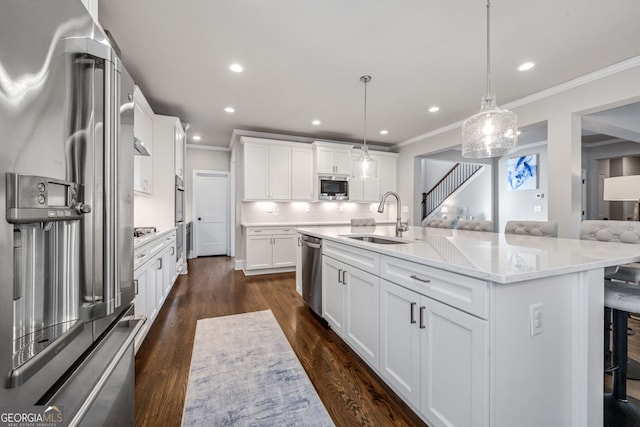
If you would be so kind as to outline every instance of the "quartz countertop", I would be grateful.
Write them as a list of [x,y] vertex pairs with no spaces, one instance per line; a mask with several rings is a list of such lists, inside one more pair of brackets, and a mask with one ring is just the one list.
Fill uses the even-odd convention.
[[[350,226],[350,220],[344,220],[342,221],[298,221],[276,222],[271,222],[249,223],[245,222],[241,223],[241,227],[276,227],[280,226],[303,227],[328,226]],[[395,224],[395,221],[388,220],[390,221],[376,221],[376,224],[384,225]]]
[[544,237],[433,228],[412,227],[397,238],[408,243],[390,244],[377,244],[351,239],[347,235],[372,235],[395,238],[395,226],[355,227],[344,226],[327,226],[321,227],[296,228],[298,232],[357,247],[393,257],[399,258],[448,271],[498,283],[510,283],[601,268],[640,261],[640,245]]
[[162,236],[172,231],[176,230],[176,227],[172,227],[167,229],[157,231],[156,233],[152,233],[144,235],[140,237],[134,237],[134,249],[138,248],[146,243]]

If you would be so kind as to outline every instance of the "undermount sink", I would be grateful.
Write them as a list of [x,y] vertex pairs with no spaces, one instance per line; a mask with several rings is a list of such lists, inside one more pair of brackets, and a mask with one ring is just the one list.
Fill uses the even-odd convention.
[[353,239],[372,243],[381,244],[404,244],[409,243],[408,241],[396,240],[389,238],[382,237],[378,236],[346,235],[342,236],[347,237]]

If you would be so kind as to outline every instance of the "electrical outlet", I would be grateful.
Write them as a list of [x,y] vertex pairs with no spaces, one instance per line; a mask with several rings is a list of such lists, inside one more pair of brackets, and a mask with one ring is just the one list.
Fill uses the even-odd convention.
[[304,208],[304,211],[307,213],[311,212],[310,211],[310,207],[307,203]]
[[534,212],[539,213],[543,212],[542,211],[542,206],[540,205],[535,205],[534,208]]
[[534,336],[542,333],[544,329],[543,314],[543,305],[544,304],[540,303],[530,305],[530,335]]
[[402,212],[405,213],[409,212],[409,207],[407,206],[402,206]]
[[338,209],[340,213],[341,212],[344,212],[344,207],[343,205],[339,205]]

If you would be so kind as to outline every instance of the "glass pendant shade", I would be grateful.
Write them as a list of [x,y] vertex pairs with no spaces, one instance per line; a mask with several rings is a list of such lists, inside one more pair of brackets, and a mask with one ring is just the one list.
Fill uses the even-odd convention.
[[363,146],[360,155],[355,159],[353,159],[352,166],[352,177],[363,180],[367,180],[376,179],[378,176],[378,163],[376,159],[370,156],[367,146]]
[[496,98],[494,94],[487,94],[482,100],[481,108],[479,112],[464,121],[462,127],[462,156],[468,158],[486,158],[503,156],[514,152],[517,148],[517,116],[513,112],[499,108],[496,104]]

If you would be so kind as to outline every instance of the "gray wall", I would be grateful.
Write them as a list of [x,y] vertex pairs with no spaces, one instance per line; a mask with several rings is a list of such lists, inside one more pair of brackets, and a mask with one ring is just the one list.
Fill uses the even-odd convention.
[[[546,141],[539,144],[533,144],[533,147],[527,146],[510,155],[500,158],[498,162],[498,183],[499,217],[498,226],[496,231],[503,231],[507,221],[518,220],[547,221],[548,215],[548,162]],[[509,159],[527,155],[537,155],[537,164],[538,184],[536,190],[509,190],[509,186],[507,180],[507,163]],[[539,211],[535,211],[537,206]]]
[[[478,219],[482,219],[493,220],[492,201],[492,174],[491,172],[492,166],[486,163],[484,169],[452,196],[444,204],[448,209],[448,218],[455,218],[459,217],[465,219],[472,217]],[[463,160],[446,160],[442,159],[450,156],[441,155],[440,158],[426,158],[422,159],[422,192],[426,192],[430,189],[457,163]],[[435,217],[439,217],[442,215],[436,212]],[[463,161],[469,163],[468,158]]]
[[187,145],[186,155],[185,176],[185,222],[192,221],[193,180],[193,170],[230,171],[230,151],[214,150],[197,148]]

